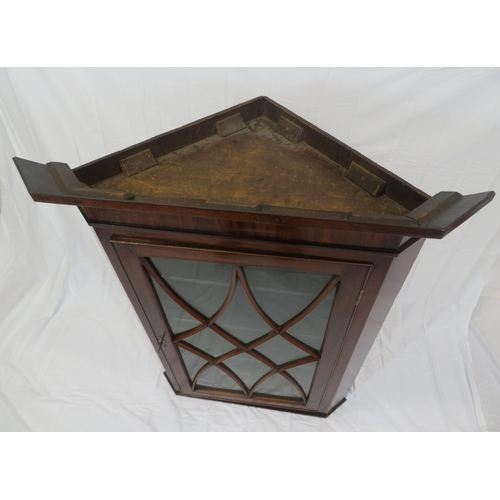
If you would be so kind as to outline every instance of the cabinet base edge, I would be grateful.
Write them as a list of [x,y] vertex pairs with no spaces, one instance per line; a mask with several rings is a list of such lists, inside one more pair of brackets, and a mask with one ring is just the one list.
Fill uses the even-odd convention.
[[[307,410],[293,409],[287,408],[271,407],[261,404],[257,403],[253,403],[233,401],[229,401],[219,400],[214,398],[210,398],[202,395],[185,395],[179,392],[174,390],[174,393],[178,396],[187,397],[197,399],[202,399],[228,404],[234,404],[242,406],[252,407],[256,407],[268,410],[273,410],[316,417],[322,418],[326,418],[330,416],[332,412],[339,408],[346,400],[346,398],[344,398],[327,413],[317,412]],[[169,383],[173,390],[173,388],[168,379],[165,372],[164,373],[165,377]]]

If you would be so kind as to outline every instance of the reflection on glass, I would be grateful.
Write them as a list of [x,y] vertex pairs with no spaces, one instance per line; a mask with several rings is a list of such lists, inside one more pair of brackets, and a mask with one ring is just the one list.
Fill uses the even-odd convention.
[[214,357],[217,357],[230,351],[236,348],[235,346],[226,340],[211,329],[205,329],[198,333],[185,339],[185,342],[190,344],[198,348]]
[[301,395],[297,388],[289,381],[279,374],[275,374],[267,379],[258,386],[254,394],[259,395],[257,394],[267,395],[287,397],[303,399]]
[[191,329],[201,324],[174,301],[159,285],[153,277],[152,281],[169,324],[174,334],[177,334]]
[[192,381],[196,375],[203,365],[207,363],[204,359],[182,348],[179,348],[180,353],[186,367],[189,376]]
[[176,293],[195,309],[207,317],[213,316],[221,307],[227,295],[231,281],[232,265],[162,258],[151,258],[151,260],[164,279]]
[[[245,266],[244,272],[252,293],[262,309],[277,325],[282,325],[301,312],[315,300],[333,276],[327,274]],[[234,267],[230,265],[174,259],[151,258],[151,261],[167,284],[191,307],[207,318],[216,314],[226,300]],[[233,297],[216,323],[183,341],[215,358],[238,349],[211,328],[221,328],[246,345],[273,331],[252,305],[238,279]],[[335,288],[324,300],[299,322],[287,329],[287,333],[316,350],[321,350],[335,295]],[[271,368],[249,354],[241,351],[221,364],[233,371],[249,389],[263,376],[269,373]],[[178,334],[200,326],[200,322],[193,317],[180,306],[152,279],[153,284],[173,333]],[[256,347],[254,351],[265,356],[278,366],[309,356],[309,354],[277,334],[271,339]],[[255,394],[278,396],[301,399],[300,391],[282,375],[274,374],[257,386]],[[237,382],[218,367],[212,366],[197,378],[197,386],[242,391]],[[310,390],[317,364],[313,362],[286,370],[307,394]],[[191,382],[207,362],[202,357],[178,347]]]
[[205,386],[215,388],[233,390],[237,390],[242,392],[241,387],[230,377],[216,366],[212,366],[201,375],[200,376],[197,381],[197,386]]
[[279,336],[276,336],[269,340],[254,349],[268,358],[276,364],[279,365],[302,358],[309,356],[309,354],[298,348],[288,341]]
[[308,395],[317,365],[317,362],[314,362],[292,368],[287,371],[299,384],[307,395]]
[[238,375],[249,389],[250,389],[259,378],[270,371],[270,368],[250,355],[245,353],[243,353],[224,361],[224,364]]
[[235,337],[244,343],[248,343],[268,333],[271,329],[269,325],[261,318],[248,299],[240,283],[238,283],[233,298],[221,317],[217,320],[216,324]]
[[328,274],[313,273],[267,268],[260,268],[247,266],[244,269],[247,280],[253,294],[260,306],[273,321],[281,325],[306,308],[319,294],[331,278]]
[[300,321],[288,329],[287,332],[294,337],[319,351],[321,350],[322,345],[331,311],[335,295],[337,289],[336,286],[324,300],[314,309]]

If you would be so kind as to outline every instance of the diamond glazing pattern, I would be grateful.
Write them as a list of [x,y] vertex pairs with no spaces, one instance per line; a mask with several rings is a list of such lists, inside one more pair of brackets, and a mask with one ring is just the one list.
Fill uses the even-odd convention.
[[242,393],[249,398],[260,396],[276,396],[306,403],[316,368],[321,355],[322,345],[340,277],[326,274],[292,271],[287,270],[156,258],[143,258],[142,263],[149,274],[164,312],[170,341],[178,348],[194,392],[208,388]]

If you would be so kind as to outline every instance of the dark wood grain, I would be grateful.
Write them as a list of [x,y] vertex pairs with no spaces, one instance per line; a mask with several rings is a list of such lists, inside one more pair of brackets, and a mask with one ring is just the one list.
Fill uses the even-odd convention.
[[[320,353],[283,332],[282,337],[304,351],[306,355],[301,359],[278,366],[255,348],[274,336],[276,331],[246,345],[236,339],[215,324],[210,327],[217,333],[231,342],[236,347],[231,352],[216,358],[191,345],[182,337],[173,336],[166,347],[161,346],[167,360],[176,355],[181,358],[174,347],[181,347],[203,358],[206,362],[192,382],[183,368],[184,374],[178,376],[182,394],[208,394],[219,399],[230,401],[244,396],[269,407],[286,408],[296,408],[299,404],[309,408],[317,408],[320,401],[319,394],[324,392],[330,376],[329,361],[332,356],[332,347],[328,347],[329,355],[325,357]],[[178,255],[185,259],[189,259],[228,263],[255,264],[262,268],[266,266],[315,271],[321,269],[341,279],[345,278],[358,292],[371,265],[359,263],[351,264],[337,260],[317,261],[309,259],[278,257],[262,254],[244,254],[240,252],[205,250],[182,248]],[[272,373],[280,373],[295,386],[301,395],[301,401],[289,398],[261,394],[254,383],[253,390],[245,386],[239,378],[235,378],[232,371],[223,363],[227,360],[244,351],[267,366]],[[160,278],[150,264],[142,265],[143,273],[132,273],[135,289],[140,291],[141,301],[145,302],[147,311],[154,316],[153,322],[156,326],[158,332],[164,332],[166,320],[155,302],[154,292],[147,282],[147,276],[153,275],[155,280]],[[121,242],[114,237],[113,245],[128,250],[119,252],[126,260],[133,259],[140,263],[148,263],[146,256],[171,258],[177,255],[175,247],[171,246]],[[239,395],[222,390],[200,386],[198,382],[200,375],[210,367],[216,365],[240,386],[244,394]],[[309,395],[306,399],[303,389],[285,370],[318,360],[318,367]],[[335,298],[333,314],[350,315],[354,311],[357,294],[355,292]],[[326,337],[347,334],[338,330],[348,325],[348,321],[337,319],[334,323],[330,322]],[[192,316],[207,324],[209,320],[195,310],[188,307]],[[338,284],[336,278],[329,282],[328,290]],[[174,299],[174,294],[167,285],[165,290]],[[179,297],[178,304],[186,309],[186,305]],[[183,367],[183,362],[179,358],[178,365]],[[277,331],[279,325],[274,325]]]
[[305,404],[307,403],[307,397],[303,389],[293,376],[288,373],[284,371],[279,373],[279,374],[292,384],[299,392]]
[[[77,205],[89,224],[93,226],[159,357],[172,390],[179,395],[326,417],[343,403],[382,324],[426,238],[442,238],[488,204],[495,194],[491,192],[465,195],[445,191],[432,197],[267,97],[258,97],[71,170],[67,164],[49,161],[46,165],[18,158],[13,160],[34,201]],[[313,301],[281,326],[275,323],[257,301],[245,275],[245,266],[327,274],[332,278]],[[227,295],[218,310],[208,318],[182,298],[153,265],[152,257],[225,264],[233,267]],[[246,344],[216,323],[233,301],[239,281],[254,310],[270,328],[259,337]],[[310,314],[335,288],[335,294],[321,348],[316,349],[293,337],[287,330]],[[158,296],[154,282],[200,325],[174,335]],[[257,350],[277,336],[301,350],[305,355],[279,365]],[[264,365],[267,371],[249,388],[227,362],[245,353]],[[190,343],[190,338],[208,328],[232,345],[229,351],[215,357]],[[301,397],[287,397],[261,393],[258,388],[273,375],[285,378],[297,390]],[[239,386],[238,391],[204,386],[198,382],[210,367],[225,373]],[[313,378],[308,394],[288,370],[312,363],[316,364]],[[192,378],[181,355],[181,348],[200,358],[202,366]],[[120,165],[130,169],[128,179]]]
[[482,208],[492,200],[494,196],[494,192],[479,193],[465,196],[452,192],[441,192],[408,214],[408,217],[415,219],[420,226],[428,228],[434,228],[446,234],[457,227]]
[[317,307],[328,295],[335,287],[340,281],[340,277],[337,276],[333,276],[314,300],[305,308],[285,323],[278,328],[280,333],[284,332],[300,321]]
[[276,132],[283,136],[291,142],[295,144],[301,141],[304,134],[304,130],[300,127],[289,120],[283,116],[281,116],[276,126]]
[[352,150],[347,164],[354,162],[382,180],[386,182],[385,194],[410,210],[414,209],[431,198],[425,193],[401,178],[356,151]]
[[[194,217],[259,224],[276,224],[288,227],[319,227],[342,232],[365,232],[417,237],[441,238],[473,214],[492,199],[494,193],[484,193],[472,202],[466,200],[433,220],[433,224],[420,224],[418,218],[382,206],[382,199],[413,212],[428,200],[429,196],[410,184],[313,125],[266,97],[259,97],[77,168],[63,173],[59,164],[42,165],[19,159],[14,159],[30,192],[36,201],[77,205],[98,211],[89,211],[88,218],[103,222],[118,222],[119,214],[106,220],[98,217],[99,209],[122,211],[124,219],[130,219],[131,214],[143,214],[135,221],[138,226],[160,227],[157,221],[172,217],[181,216],[186,220]],[[355,165],[367,173],[368,179],[379,179],[377,187],[370,181],[369,192],[378,196],[380,207],[368,198],[360,198],[353,207],[340,203],[338,210],[330,203],[341,195],[346,200],[358,197],[342,189],[335,189],[336,196],[317,195],[329,183],[319,180],[312,193],[297,206],[291,206],[286,198],[274,206],[271,200],[260,203],[258,199],[251,202],[235,198],[226,200],[208,195],[200,198],[180,193],[171,196],[164,193],[160,196],[138,195],[134,189],[95,189],[95,185],[121,174],[120,162],[147,150],[157,159],[215,136],[218,123],[231,123],[237,115],[239,125],[261,117],[268,120],[279,131],[285,133],[287,128],[293,132],[293,141],[303,136],[309,151],[304,166],[297,173],[306,172],[310,183],[317,173],[333,174],[335,167],[350,170]],[[254,188],[256,197],[266,182],[266,172],[273,172],[278,163],[274,160],[271,170],[265,163],[275,154],[277,159],[289,154],[298,158],[305,153],[302,149],[289,149],[284,145],[277,144],[272,149],[262,148],[262,156],[253,163],[259,175],[233,175],[224,193],[240,192],[236,187],[240,178],[247,180],[242,184],[241,197]],[[228,154],[230,161],[223,170],[229,168],[255,153],[256,148],[243,146],[250,136],[233,132],[218,144],[237,148]],[[307,170],[312,158],[310,151],[316,154],[318,161],[323,157],[333,162],[330,168],[323,166]],[[288,192],[296,175],[292,174],[281,177],[286,184],[283,192]],[[152,184],[167,189],[171,182]],[[295,162],[286,159],[285,166],[291,169]],[[300,186],[292,198],[297,200],[301,196]],[[259,144],[272,144],[270,140],[263,137]],[[208,168],[209,162],[204,159],[201,164]],[[196,185],[196,178],[185,187]],[[367,188],[365,180],[361,182],[363,189]],[[202,167],[197,176],[204,175]],[[83,185],[77,188],[75,181]]]
[[292,336],[287,332],[281,332],[281,336],[289,342],[296,346],[299,349],[310,355],[312,357],[316,359],[320,359],[320,352],[308,345],[304,343]]
[[216,122],[228,117],[237,112],[241,113],[244,121],[248,121],[262,114],[263,98],[257,98],[208,117],[195,121],[190,124],[165,133],[122,150],[86,164],[74,169],[75,173],[79,180],[86,184],[91,185],[121,172],[119,161],[143,150],[150,149],[154,157],[156,158],[216,134]]
[[376,338],[378,333],[410,271],[422,247],[424,240],[419,240],[411,246],[396,259],[374,267],[364,287],[364,292],[349,329],[349,333],[342,347],[342,353],[339,358],[321,409],[327,414],[346,397],[366,357]]
[[386,182],[360,166],[356,162],[351,162],[344,175],[345,178],[355,183],[374,197],[380,196],[384,191],[386,187]]
[[131,176],[144,171],[156,165],[156,161],[149,149],[139,152],[129,157],[123,159],[119,162],[121,167],[123,171],[127,176]]
[[259,315],[275,332],[279,332],[279,327],[264,311],[260,305],[255,298],[248,284],[243,268],[240,265],[238,268],[238,274],[242,287],[250,302]]
[[247,127],[240,112],[236,114],[222,120],[216,122],[216,129],[218,134],[222,137],[226,137]]

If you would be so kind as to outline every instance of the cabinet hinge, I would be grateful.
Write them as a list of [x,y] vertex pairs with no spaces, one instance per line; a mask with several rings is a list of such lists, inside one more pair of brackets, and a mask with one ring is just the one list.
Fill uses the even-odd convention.
[[362,289],[359,293],[357,300],[355,305],[358,306],[362,298],[364,291],[364,289]]

